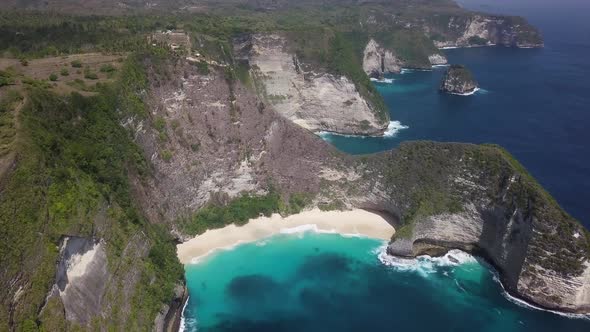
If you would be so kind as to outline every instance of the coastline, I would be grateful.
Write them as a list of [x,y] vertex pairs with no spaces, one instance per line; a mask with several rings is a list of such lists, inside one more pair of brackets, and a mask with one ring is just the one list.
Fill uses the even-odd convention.
[[336,233],[348,236],[364,236],[388,241],[395,232],[394,227],[381,215],[361,209],[345,211],[322,211],[316,208],[286,217],[275,214],[269,217],[261,217],[249,220],[247,224],[238,227],[234,224],[218,229],[210,230],[187,241],[177,245],[177,256],[182,264],[196,263],[202,258],[217,250],[233,248],[236,244],[255,242],[277,234],[286,234],[312,230],[317,232]]

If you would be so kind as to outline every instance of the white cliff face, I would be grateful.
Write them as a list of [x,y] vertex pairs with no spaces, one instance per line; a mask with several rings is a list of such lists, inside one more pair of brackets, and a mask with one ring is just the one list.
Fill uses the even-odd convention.
[[387,121],[380,120],[371,106],[358,92],[354,83],[346,77],[333,75],[328,73],[304,72],[295,55],[288,53],[286,41],[283,36],[272,34],[256,34],[244,43],[235,45],[236,53],[244,54],[244,50],[250,48],[247,52],[247,56],[251,69],[251,74],[255,82],[257,92],[281,114],[295,123],[312,131],[328,131],[346,134],[382,134],[388,125]]
[[433,54],[428,57],[428,59],[431,65],[435,66],[444,65],[448,64],[448,60],[443,55],[439,54]]
[[[521,273],[518,283],[518,290],[520,294],[525,294],[529,297],[534,298],[537,303],[549,308],[557,308],[561,310],[567,309],[576,312],[581,311],[590,312],[590,263],[586,262],[584,271],[581,275],[572,277],[572,276],[565,277],[559,274],[554,271],[545,269],[537,265],[533,265],[528,269]],[[555,299],[559,299],[559,303],[555,303]]]
[[378,77],[388,73],[399,73],[402,68],[403,62],[396,57],[391,50],[384,49],[372,38],[365,47],[363,59],[363,69],[367,75],[374,77]]
[[103,242],[95,242],[91,239],[79,238],[65,238],[60,250],[61,257],[58,267],[58,275],[56,285],[54,288],[55,295],[59,294],[63,302],[66,319],[84,325],[88,324],[94,316],[98,315],[101,311],[102,301],[102,297],[105,292],[108,276],[106,250]]
[[[465,22],[451,18],[448,24],[448,29],[462,31],[455,40],[437,41],[434,42],[436,47],[441,48],[467,47],[500,45],[526,48],[531,47],[542,47],[543,44],[540,38],[534,39],[530,41],[522,37],[531,34],[530,27],[525,24],[517,24],[508,22],[506,17],[474,15]],[[475,43],[473,39],[479,40]]]

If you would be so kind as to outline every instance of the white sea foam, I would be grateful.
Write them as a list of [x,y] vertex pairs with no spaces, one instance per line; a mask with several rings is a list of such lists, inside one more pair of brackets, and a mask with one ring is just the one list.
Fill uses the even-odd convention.
[[[383,134],[383,137],[393,137],[401,130],[410,128],[398,121],[390,121],[390,122],[386,130]],[[330,141],[330,136],[336,136],[360,138],[375,137],[381,137],[379,136],[353,135],[349,134],[342,134],[331,132],[321,131],[317,133],[318,136],[327,141]]]
[[379,83],[392,84],[393,84],[395,80],[391,78],[383,78],[379,79],[375,78],[370,78],[371,81]]
[[[472,91],[467,93],[452,93],[450,94],[461,96],[469,96],[473,95],[477,93],[482,90],[480,88],[476,88]],[[487,90],[486,91],[487,93]]]
[[399,131],[404,129],[408,129],[410,127],[401,124],[401,122],[397,121],[390,121],[390,122],[387,129],[382,136],[387,137],[394,137]]
[[506,299],[515,304],[525,308],[530,309],[538,310],[548,312],[569,318],[590,320],[590,314],[582,314],[566,313],[548,309],[542,308],[515,297],[509,294],[500,280],[498,272],[490,266],[487,267],[492,271],[493,275],[493,280],[500,284],[502,290],[502,294]]
[[450,64],[441,64],[437,65],[432,65],[433,68],[439,68],[450,67]]
[[427,72],[433,70],[431,69],[427,69],[409,68],[402,68],[400,72],[400,74],[405,74],[414,72],[418,71]]
[[477,262],[477,260],[472,256],[460,250],[451,250],[445,255],[440,257],[420,256],[413,258],[402,258],[388,255],[386,251],[388,245],[384,245],[376,250],[379,259],[383,264],[391,267],[399,271],[415,272],[426,278],[429,274],[436,273],[438,267],[449,266],[456,266],[464,264]]
[[[479,262],[474,256],[459,250],[451,250],[445,255],[440,257],[420,256],[413,258],[404,258],[396,257],[386,254],[387,244],[385,244],[374,251],[383,264],[391,267],[398,271],[405,271],[414,272],[424,277],[437,272],[437,267],[450,266],[458,266],[464,264]],[[566,313],[542,308],[526,302],[513,296],[508,293],[501,282],[497,271],[492,267],[484,263],[485,266],[492,271],[494,280],[500,284],[503,296],[508,300],[522,307],[549,312],[570,318],[582,319],[586,319],[590,320],[590,315]],[[465,289],[457,282],[458,288],[465,292]]]
[[190,296],[188,296],[186,301],[182,309],[181,314],[181,319],[179,327],[179,332],[184,332],[186,329],[186,319],[184,314],[190,298]]
[[195,257],[194,257],[190,260],[190,264],[196,264],[200,263],[203,259],[219,251],[230,251],[234,249],[238,246],[248,242],[240,240],[232,244],[227,246],[214,248],[199,256]]
[[319,227],[315,224],[305,224],[307,225],[302,225],[290,228],[282,228],[280,231],[281,234],[297,234],[301,235],[307,232],[311,232],[321,234],[337,234],[343,237],[348,238],[358,238],[367,237],[359,233],[341,233],[334,229],[323,229]]

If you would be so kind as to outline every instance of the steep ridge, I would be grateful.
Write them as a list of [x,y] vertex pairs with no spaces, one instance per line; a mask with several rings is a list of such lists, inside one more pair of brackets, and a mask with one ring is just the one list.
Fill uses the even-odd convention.
[[354,82],[344,75],[335,75],[320,67],[311,68],[294,54],[289,52],[287,38],[278,34],[254,34],[235,39],[234,44],[234,49],[237,59],[247,64],[251,71],[255,86],[259,95],[285,117],[307,129],[314,131],[327,131],[345,134],[379,135],[384,132],[388,124],[388,119],[381,116],[377,107],[359,93]]
[[[153,214],[164,216],[182,233],[182,223],[177,220],[190,211],[181,207],[197,208],[212,200],[231,201],[242,190],[260,194],[268,193],[271,184],[285,199],[303,192],[311,196],[307,206],[372,209],[386,212],[399,219],[398,230],[389,248],[391,254],[406,256],[425,254],[440,255],[451,249],[458,248],[486,258],[497,268],[507,290],[517,296],[547,308],[582,313],[589,312],[588,281],[588,260],[590,256],[590,234],[577,222],[560,209],[558,205],[510,155],[499,147],[425,142],[407,143],[390,152],[369,156],[353,157],[341,154],[309,132],[291,123],[260,103],[239,81],[229,82],[216,70],[200,78],[194,71],[182,85],[187,96],[185,104],[173,111],[168,107],[153,103],[153,112],[173,123],[175,117],[181,115],[185,117],[177,128],[167,127],[166,132],[175,155],[168,161],[155,161],[158,181],[152,184],[156,189],[147,190],[147,209],[157,207]],[[208,136],[199,139],[226,142],[220,145],[226,158],[220,159],[218,152],[206,149],[196,152],[181,146],[181,139],[197,132]],[[235,92],[235,112],[233,119],[229,101],[222,106],[210,107],[207,98],[218,99],[224,85]],[[166,103],[179,87],[175,82],[161,86],[157,99]],[[224,173],[212,177],[219,179],[217,186],[212,186],[208,179],[214,174],[206,169]],[[181,65],[175,70],[190,71],[191,67]],[[146,134],[156,137],[158,132],[146,130]],[[206,97],[199,100],[192,90]],[[200,160],[197,166],[187,160]],[[201,172],[208,175],[197,181]],[[210,145],[203,141],[202,147]]]

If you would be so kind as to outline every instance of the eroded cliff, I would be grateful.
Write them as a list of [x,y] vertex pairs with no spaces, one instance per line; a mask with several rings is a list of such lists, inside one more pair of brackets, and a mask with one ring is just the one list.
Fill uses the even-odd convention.
[[353,81],[344,75],[331,73],[325,68],[314,66],[310,66],[298,58],[296,54],[289,51],[287,38],[279,34],[254,34],[243,36],[234,40],[234,52],[238,60],[247,63],[257,91],[259,95],[282,115],[301,126],[312,131],[328,131],[346,134],[378,135],[383,133],[387,127],[389,121],[383,110],[362,95]]

